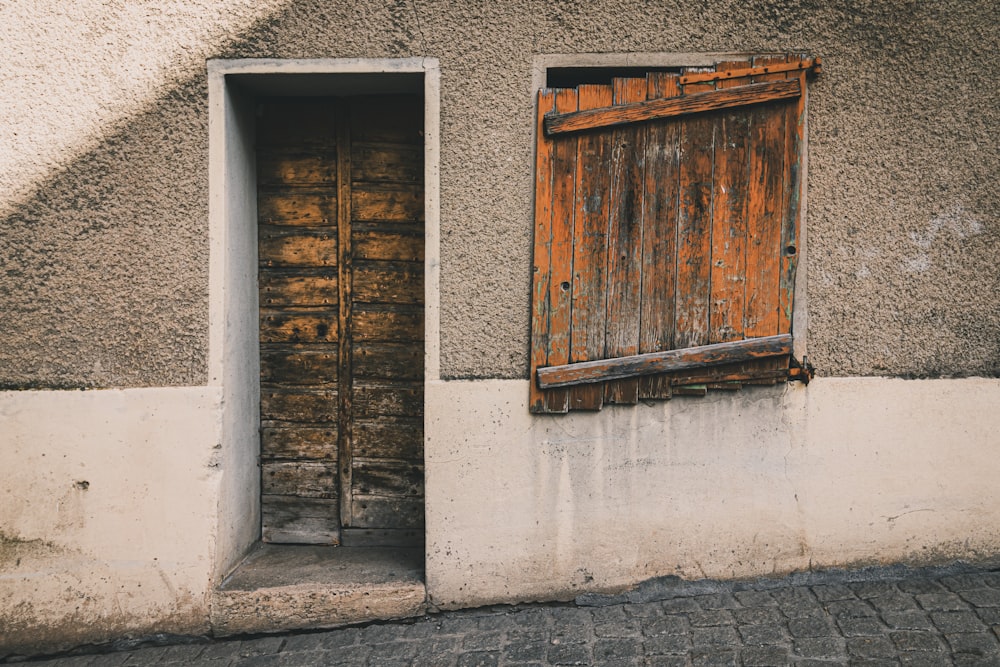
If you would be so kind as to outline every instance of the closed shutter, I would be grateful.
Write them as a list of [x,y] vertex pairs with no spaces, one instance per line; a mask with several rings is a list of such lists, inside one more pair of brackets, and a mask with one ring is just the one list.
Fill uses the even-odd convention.
[[582,85],[574,89],[542,89],[538,96],[530,408],[534,412],[565,412],[571,409],[599,409],[606,403],[625,403],[756,383],[773,383],[800,374],[791,357],[791,325],[797,257],[806,74],[817,69],[817,61],[800,54],[758,57],[699,70],[648,73],[646,77],[615,79],[611,85]]

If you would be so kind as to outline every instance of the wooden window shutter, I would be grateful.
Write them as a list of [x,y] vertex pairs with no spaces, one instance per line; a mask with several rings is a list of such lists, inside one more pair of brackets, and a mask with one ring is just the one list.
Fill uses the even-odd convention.
[[806,75],[819,70],[819,60],[796,54],[718,63],[715,67],[648,73],[646,77],[615,79],[612,84],[538,91],[530,409],[537,413],[560,413],[575,409],[597,410],[607,403],[626,403],[779,381],[810,376],[792,357],[791,325],[798,239]]

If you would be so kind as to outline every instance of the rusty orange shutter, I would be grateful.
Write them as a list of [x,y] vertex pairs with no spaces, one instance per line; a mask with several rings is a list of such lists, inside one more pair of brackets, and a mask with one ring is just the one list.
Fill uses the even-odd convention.
[[530,410],[539,414],[600,409],[605,403],[633,403],[646,398],[669,398],[676,393],[704,393],[711,388],[738,388],[746,383],[773,383],[797,374],[791,355],[791,321],[798,238],[805,75],[818,69],[818,60],[797,54],[757,57],[679,73],[651,72],[644,78],[615,79],[612,85],[582,85],[575,89],[544,89],[539,92],[537,122]]

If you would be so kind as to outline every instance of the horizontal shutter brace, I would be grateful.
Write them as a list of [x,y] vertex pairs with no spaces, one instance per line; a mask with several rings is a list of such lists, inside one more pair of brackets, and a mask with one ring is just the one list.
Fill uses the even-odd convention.
[[710,71],[681,75],[678,80],[679,84],[684,85],[692,83],[707,82],[722,80],[805,70],[814,75],[821,74],[822,58],[816,57],[788,63],[779,63],[747,68],[736,68],[719,71]]
[[542,389],[561,387],[691,369],[771,357],[791,355],[793,339],[791,333],[745,340],[711,344],[675,350],[648,353],[541,368],[537,369],[537,384]]
[[562,113],[549,113],[545,115],[544,126],[547,135],[562,134],[592,129],[687,115],[729,108],[797,98],[803,93],[798,79],[785,79],[771,82],[758,83],[661,99],[657,99],[591,110]]

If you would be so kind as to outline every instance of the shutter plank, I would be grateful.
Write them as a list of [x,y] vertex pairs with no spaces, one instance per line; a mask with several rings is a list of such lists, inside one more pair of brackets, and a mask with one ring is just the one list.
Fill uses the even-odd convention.
[[[679,127],[678,123],[659,122],[648,125],[643,203],[643,243],[639,353],[646,353],[672,349],[674,332],[676,273],[676,241],[678,206],[679,168]],[[680,91],[677,74],[654,72],[647,75],[647,99],[658,99],[676,96]],[[639,382],[639,398],[669,399],[672,394],[669,378],[663,375],[643,376]]]
[[356,264],[353,279],[353,292],[356,303],[422,304],[424,299],[423,276],[423,266],[415,263],[398,263],[373,262],[369,263]]
[[338,376],[338,362],[336,350],[331,346],[327,349],[315,349],[289,348],[285,345],[273,348],[262,348],[260,359],[262,383],[280,383],[288,385],[336,385]]
[[388,307],[357,303],[353,309],[352,328],[352,338],[356,341],[405,341],[418,342],[423,340],[423,309],[410,308],[404,311],[401,306]]
[[[681,147],[677,255],[677,288],[674,348],[684,348],[708,343],[710,284],[710,263],[712,222],[712,182],[714,162],[714,136],[716,121],[711,117],[691,117],[684,122],[681,129]],[[698,92],[714,87],[712,82],[685,85],[684,93]]]
[[376,420],[356,419],[354,433],[355,456],[360,457],[369,457],[382,458],[393,457],[421,461],[423,457],[423,429],[421,419],[414,419],[380,417]]
[[262,492],[266,495],[280,495],[316,498],[336,498],[336,482],[337,466],[335,461],[326,461],[308,460],[306,461],[265,461],[261,463],[262,475]]
[[358,494],[354,496],[353,501],[352,513],[355,519],[353,528],[382,528],[386,526],[392,526],[396,528],[422,528],[424,524],[424,504],[422,498],[408,498],[388,496],[367,496]]
[[355,379],[411,380],[420,380],[423,376],[423,346],[419,343],[397,343],[374,342],[355,344],[353,350],[353,370]]
[[[611,132],[582,133],[578,138],[575,203],[571,337],[570,346],[570,361],[574,363],[601,358],[604,353],[606,298],[607,239],[611,180]],[[610,106],[613,102],[613,91],[611,85],[581,85],[578,89],[578,105],[581,110]],[[604,388],[598,385],[573,387],[570,393],[570,409],[600,410],[603,404]]]
[[325,185],[334,186],[336,182],[336,154],[332,151],[308,152],[284,152],[260,150],[257,157],[258,173],[258,185],[265,187],[272,186],[316,186]]
[[369,260],[423,262],[424,256],[424,237],[422,231],[406,231],[397,229],[389,230],[378,230],[362,227],[354,230],[352,235],[353,253],[354,259]]
[[[805,93],[795,103],[787,105],[785,125],[786,145],[785,156],[783,210],[785,215],[782,227],[782,236],[780,249],[781,265],[779,292],[779,318],[778,329],[779,333],[791,333],[794,302],[794,292],[798,259],[799,231],[801,208],[802,180],[802,148],[804,136],[805,108]],[[806,70],[789,72],[786,76],[798,78],[804,92],[806,83]],[[789,61],[804,61],[804,56],[789,56]]]
[[[640,293],[642,250],[642,196],[644,185],[644,161],[646,130],[644,125],[615,129],[612,135],[613,149],[610,212],[608,238],[608,287],[605,356],[609,358],[637,354],[639,341]],[[647,85],[645,77],[613,80],[614,105],[622,105],[646,99]],[[605,387],[604,401],[610,403],[635,403],[638,399],[638,379],[627,379],[608,383]]]
[[[746,294],[747,195],[748,181],[747,173],[750,123],[747,109],[731,109],[722,113],[717,126],[718,137],[715,143],[713,189],[709,332],[708,343],[716,343],[743,339],[744,305]],[[748,62],[725,62],[717,64],[717,70],[736,72],[750,68]],[[716,87],[732,87],[740,83],[732,80],[719,80]]]
[[548,89],[539,90],[536,117],[535,202],[532,295],[532,319],[529,410],[534,413],[544,413],[546,409],[545,395],[536,384],[536,370],[546,365],[549,334],[549,318],[550,252],[552,237],[552,166],[553,142],[544,134],[543,127],[544,114],[555,108],[555,91]]
[[282,422],[312,422],[322,424],[335,422],[338,407],[336,391],[305,388],[298,391],[281,387],[265,387],[261,393],[261,419],[263,423]]
[[383,459],[369,459],[359,460],[356,456],[354,473],[355,493],[363,495],[415,497],[422,496],[424,491],[423,476],[423,466],[410,461]]
[[375,418],[379,416],[410,416],[417,417],[423,415],[423,394],[422,385],[415,383],[394,382],[390,384],[371,382],[356,382],[354,388],[355,395],[354,399],[356,416],[360,418]]
[[352,147],[352,178],[355,182],[364,181],[389,183],[389,182],[418,184],[422,182],[423,174],[423,153],[422,146],[409,144],[361,143],[354,141]]
[[[573,269],[574,197],[577,154],[577,142],[575,137],[558,139],[553,146],[551,171],[553,175],[549,295],[549,334],[547,354],[547,365],[566,364],[569,360]],[[546,412],[563,413],[569,410],[569,392],[564,390],[548,391],[545,398]],[[574,111],[578,108],[577,93],[575,89],[561,89],[556,92],[555,107],[556,112]]]

